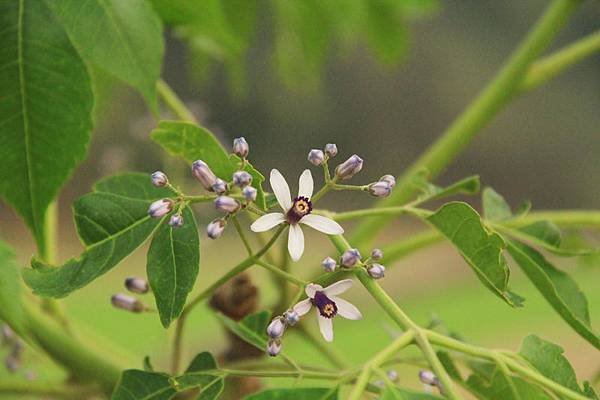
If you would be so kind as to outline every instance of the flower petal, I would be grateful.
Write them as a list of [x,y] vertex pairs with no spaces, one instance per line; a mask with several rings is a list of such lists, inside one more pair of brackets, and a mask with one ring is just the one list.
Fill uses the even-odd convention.
[[311,283],[307,285],[306,284],[305,291],[306,295],[310,298],[314,298],[316,291],[323,291],[323,287],[320,285],[312,283]]
[[309,297],[306,299],[297,303],[293,308],[294,311],[298,313],[299,316],[302,316],[309,312],[312,306],[312,304]]
[[302,196],[306,197],[310,199],[312,197],[314,185],[312,175],[310,170],[306,169],[300,176],[299,181],[299,187],[298,196]]
[[298,261],[301,257],[304,251],[304,236],[302,230],[299,225],[290,225],[289,229],[288,240],[288,250],[291,257],[293,261]]
[[252,231],[257,232],[263,232],[268,230],[285,221],[285,216],[281,213],[270,213],[262,216],[252,223],[251,227],[250,227]]
[[346,291],[353,286],[353,281],[350,279],[345,279],[334,283],[323,290],[326,295],[329,296],[334,296],[342,293]]
[[272,169],[270,175],[270,183],[273,191],[276,197],[278,202],[282,208],[286,212],[290,209],[292,205],[292,201],[289,187],[285,179],[281,173],[276,169]]
[[309,226],[317,230],[326,234],[333,235],[340,234],[344,233],[344,229],[336,222],[329,218],[319,215],[312,214],[308,214],[301,218],[299,222]]
[[335,302],[338,309],[338,314],[347,319],[353,320],[357,320],[362,319],[362,314],[354,305],[347,301],[338,297],[333,296],[329,297]]
[[326,318],[317,313],[317,315],[319,326],[320,331],[324,339],[329,342],[333,341],[333,332],[332,319]]

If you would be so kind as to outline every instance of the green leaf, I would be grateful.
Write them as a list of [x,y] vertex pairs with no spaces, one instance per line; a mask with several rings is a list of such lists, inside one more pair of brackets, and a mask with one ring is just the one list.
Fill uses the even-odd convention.
[[381,400],[441,400],[442,398],[438,396],[431,394],[421,392],[417,392],[412,390],[401,388],[388,386],[382,393]]
[[470,391],[477,395],[478,399],[489,400],[494,400],[498,399],[507,400],[553,400],[543,390],[516,376],[511,376],[510,378],[516,391],[516,396],[511,388],[505,376],[496,369],[492,377],[491,381],[487,381],[484,377],[474,374],[467,379],[466,384]]
[[570,389],[578,393],[582,393],[576,378],[575,371],[563,354],[564,350],[559,346],[550,342],[546,341],[535,335],[528,335],[523,341],[519,354],[543,375],[565,387]]
[[176,228],[171,227],[166,221],[158,228],[152,240],[147,257],[147,273],[150,285],[155,298],[161,322],[166,329],[171,322],[179,317],[185,305],[187,296],[193,288],[199,271],[200,251],[198,232],[194,215],[187,206],[182,213],[184,222],[183,226]]
[[529,225],[516,229],[501,227],[499,229],[516,238],[541,247],[553,253],[564,256],[573,256],[588,255],[598,253],[598,249],[583,248],[573,249],[561,248],[561,232],[558,226],[554,222],[543,220],[537,221]]
[[8,324],[19,335],[23,337],[26,333],[25,327],[26,321],[21,298],[21,281],[19,268],[16,262],[13,249],[6,243],[0,241],[0,319]]
[[398,63],[406,53],[408,47],[407,32],[406,24],[403,19],[401,2],[394,0],[367,0],[368,14],[365,29],[368,46],[372,48],[378,60],[382,63],[390,65]]
[[137,89],[156,113],[157,110],[156,83],[159,78],[164,48],[161,22],[147,0],[91,0],[87,1],[73,0],[46,0],[45,2],[53,11],[56,17],[64,27],[83,58]]
[[524,299],[508,290],[509,271],[506,261],[501,253],[505,245],[503,239],[495,232],[489,233],[485,228],[478,213],[468,204],[461,202],[451,202],[444,205],[433,214],[427,217],[428,221],[453,243],[484,285],[503,300],[513,307],[521,306]]
[[244,317],[241,321],[237,322],[221,314],[217,314],[218,317],[229,330],[245,341],[263,351],[266,347],[268,339],[266,329],[270,321],[271,313],[267,311],[261,311]]
[[475,175],[464,178],[446,187],[440,187],[429,182],[429,171],[423,169],[413,177],[411,183],[422,193],[417,200],[421,203],[427,201],[431,201],[450,196],[460,194],[474,194],[478,192],[480,188],[480,183],[479,176]]
[[45,248],[44,219],[47,208],[78,163],[84,158],[92,127],[93,96],[90,79],[87,69],[62,27],[58,24],[44,2],[32,0],[12,1],[0,1],[0,62],[0,157],[2,164],[0,171],[0,194],[21,215],[32,232],[41,252]]
[[38,295],[52,297],[64,297],[73,291],[86,285],[112,268],[137,248],[149,237],[161,221],[148,216],[147,210],[153,200],[171,196],[173,192],[165,188],[157,188],[152,185],[148,175],[142,174],[128,173],[107,178],[95,184],[93,192],[83,196],[74,203],[75,222],[79,236],[86,247],[84,252],[77,258],[72,258],[60,267],[54,267],[35,259],[31,262],[33,269],[26,269],[23,274],[26,282]]
[[486,219],[492,221],[499,221],[511,218],[513,214],[510,207],[503,197],[490,187],[486,187],[482,192],[482,198],[483,214]]
[[245,400],[338,400],[339,392],[338,388],[313,388],[281,388],[279,389],[268,389],[246,397]]
[[508,240],[508,252],[544,297],[561,317],[578,333],[595,347],[600,349],[600,338],[592,329],[589,315],[587,299],[581,291],[576,283],[569,275],[553,266],[537,251],[519,242]]
[[598,396],[595,391],[594,389],[588,381],[584,381],[583,384],[583,391],[584,393],[588,398],[598,400]]
[[[205,129],[191,123],[178,121],[161,121],[158,127],[151,132],[152,139],[164,148],[168,153],[182,158],[190,164],[199,159],[207,163],[212,170],[217,176],[226,181],[231,181],[233,173],[239,170],[241,160],[235,155],[230,156],[212,133]],[[265,195],[261,186],[265,177],[247,162],[244,169],[253,176],[252,186],[257,189],[257,198],[256,202],[261,208],[265,209]]]
[[126,370],[123,373],[111,397],[112,400],[169,400],[178,392],[170,385],[170,378],[167,374],[137,370]]
[[[215,374],[214,371],[218,369],[217,363],[211,353],[204,352],[197,355],[192,361],[184,374],[173,380],[179,390],[187,390],[193,388],[201,388],[195,400],[212,400],[218,398],[224,387],[224,381],[223,377]],[[205,372],[210,370],[212,373]]]

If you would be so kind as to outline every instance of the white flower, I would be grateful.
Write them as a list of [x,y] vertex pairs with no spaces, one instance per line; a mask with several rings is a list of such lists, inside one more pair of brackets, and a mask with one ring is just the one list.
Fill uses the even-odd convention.
[[291,257],[294,261],[298,261],[301,257],[304,251],[304,236],[299,224],[301,223],[309,226],[323,233],[331,235],[341,234],[345,231],[338,223],[329,218],[319,215],[311,214],[312,206],[310,199],[313,193],[313,179],[310,170],[305,170],[301,175],[299,179],[299,187],[298,196],[292,200],[289,187],[285,179],[277,169],[272,169],[270,176],[270,181],[272,189],[284,213],[270,213],[262,216],[255,221],[251,226],[252,231],[257,232],[263,232],[283,223],[288,223],[290,226],[288,238],[288,249]]
[[308,284],[305,289],[306,294],[308,298],[296,304],[292,309],[301,316],[309,312],[313,305],[317,308],[317,314],[318,322],[321,333],[326,341],[331,342],[333,339],[333,331],[332,320],[334,316],[338,314],[347,319],[354,320],[358,320],[362,318],[360,311],[352,304],[338,297],[338,295],[348,290],[353,284],[352,280],[346,279],[337,282],[325,288],[317,284]]

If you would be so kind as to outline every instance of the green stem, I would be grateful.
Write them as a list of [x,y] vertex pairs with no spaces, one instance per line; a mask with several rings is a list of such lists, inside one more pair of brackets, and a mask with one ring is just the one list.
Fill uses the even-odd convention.
[[10,380],[12,381],[0,381],[0,394],[5,395],[33,395],[40,396],[40,398],[56,398],[77,400],[90,397],[95,393],[91,388],[86,388],[67,386],[63,382],[49,383],[51,382],[23,381],[25,382]]
[[413,331],[407,331],[400,336],[385,348],[368,361],[363,367],[362,371],[357,380],[350,395],[349,395],[348,400],[359,400],[369,381],[371,375],[376,369],[396,352],[409,345],[413,342],[415,336]]
[[[218,374],[219,372],[234,376],[243,376],[266,377],[284,378],[289,377],[289,378],[298,377],[314,379],[324,379],[328,380],[333,379],[338,379],[344,376],[345,372],[338,373],[336,372],[328,372],[300,370],[291,370],[287,371],[277,370],[266,370],[262,371],[250,370],[243,370],[221,369],[219,370],[213,371]],[[202,371],[202,374],[210,373],[210,371]]]
[[255,264],[261,266],[266,269],[287,281],[292,283],[300,287],[305,287],[308,283],[298,278],[291,274],[284,271],[276,266],[255,258],[253,260]]
[[569,67],[600,51],[600,31],[597,31],[546,57],[532,64],[527,74],[519,87],[520,92],[528,91],[536,88],[554,77]]
[[192,122],[197,124],[198,122],[194,116],[167,83],[160,79],[157,83],[157,90],[159,95],[164,102],[176,115],[180,119],[184,121]]
[[[531,64],[547,46],[567,20],[568,16],[574,11],[580,0],[554,0],[521,44],[510,57],[505,65],[496,76],[457,119],[453,122],[437,141],[432,144],[411,166],[399,179],[394,191],[389,198],[379,203],[382,206],[389,206],[400,205],[409,201],[415,192],[414,186],[410,184],[413,178],[425,167],[430,173],[432,178],[437,177],[467,146],[475,136],[498,112],[508,101],[522,80]],[[353,237],[353,242],[363,246],[373,240],[376,235],[390,220],[383,216],[361,223]]]
[[254,265],[258,259],[266,253],[276,241],[285,228],[285,225],[281,225],[269,241],[255,254],[249,256],[237,265],[192,299],[184,308],[177,322],[175,330],[173,349],[171,363],[171,370],[174,374],[178,372],[181,360],[183,336],[184,327],[188,316],[194,307],[206,299],[216,290],[232,278]]
[[252,249],[248,240],[242,229],[242,228],[237,218],[234,214],[231,218],[238,234],[243,243],[244,246],[249,256],[251,256],[253,253]]

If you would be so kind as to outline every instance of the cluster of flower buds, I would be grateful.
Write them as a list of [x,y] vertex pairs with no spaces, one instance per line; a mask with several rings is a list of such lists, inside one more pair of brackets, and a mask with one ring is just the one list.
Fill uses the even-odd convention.
[[[385,273],[385,267],[377,262],[383,258],[383,251],[380,249],[374,249],[371,253],[370,257],[366,259],[363,263],[368,273],[372,278],[377,279],[383,278]],[[354,267],[357,263],[361,262],[362,258],[361,254],[357,248],[350,248],[343,253],[340,258],[339,263],[340,267],[350,268]],[[326,257],[322,262],[323,269],[327,272],[332,272],[337,268],[337,264],[334,259],[330,257]]]
[[329,159],[335,157],[338,151],[336,144],[332,143],[325,144],[324,150],[316,149],[311,149],[308,154],[307,158],[309,162],[316,166],[320,166]]
[[[138,299],[132,296],[123,293],[119,293],[111,296],[111,302],[113,307],[136,313],[140,313],[147,310],[146,306]],[[125,279],[124,285],[127,290],[133,293],[142,294],[148,293],[150,289],[148,282],[144,279],[139,277],[129,277]]]
[[442,391],[442,388],[441,383],[438,378],[432,371],[426,370],[421,370],[419,373],[419,380],[428,388],[432,387],[436,387],[439,389],[438,390]]
[[[158,200],[154,201],[149,207],[148,212],[149,216],[153,218],[160,218],[168,214],[173,210],[175,203],[172,199],[165,198]],[[179,212],[172,215],[169,220],[169,225],[174,228],[178,228],[182,226],[184,221],[182,216]]]
[[13,373],[17,371],[21,365],[21,361],[23,349],[23,345],[21,341],[14,332],[8,325],[4,324],[2,327],[2,345],[10,348],[10,349],[5,359],[5,366],[8,371]]
[[296,311],[290,309],[283,314],[274,318],[267,327],[267,334],[269,338],[266,351],[271,357],[277,356],[281,351],[282,347],[282,343],[281,339],[287,327],[295,325],[299,321],[300,317]]
[[383,176],[376,182],[372,183],[368,186],[368,190],[371,195],[375,197],[386,197],[390,195],[393,188],[396,182],[393,176],[388,174]]
[[370,257],[365,262],[367,271],[372,278],[377,279],[383,278],[385,275],[385,266],[373,261],[380,261],[383,257],[383,251],[377,248],[372,250]]

